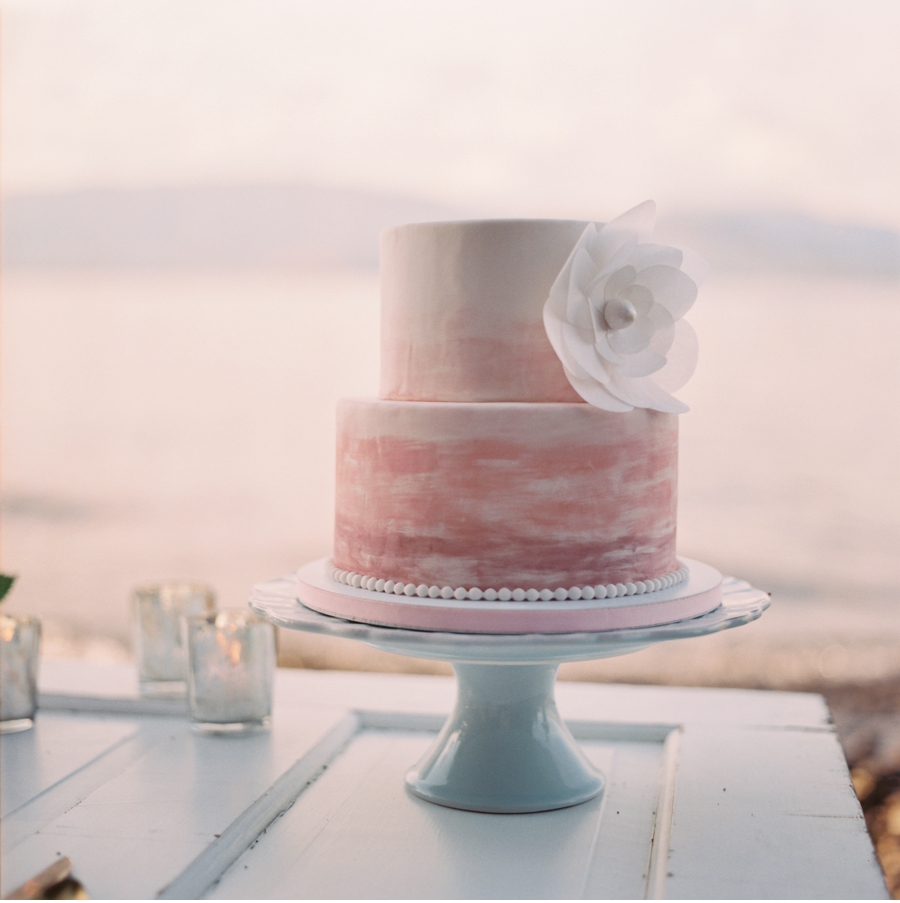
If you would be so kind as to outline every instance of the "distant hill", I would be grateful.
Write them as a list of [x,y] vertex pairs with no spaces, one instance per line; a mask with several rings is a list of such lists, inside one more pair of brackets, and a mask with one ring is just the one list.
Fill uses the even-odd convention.
[[[384,228],[407,222],[456,219],[478,216],[480,211],[455,209],[416,198],[297,184],[172,187],[142,190],[104,189],[6,196],[2,209],[2,258],[4,265],[43,268],[72,267],[219,267],[223,266],[376,267],[379,234]],[[682,241],[704,255],[716,271],[790,271],[884,277],[900,277],[900,237],[896,232],[857,225],[829,224],[801,214],[735,212],[676,216],[660,221],[660,238]]]
[[736,213],[686,215],[662,221],[660,225],[672,238],[701,252],[715,269],[721,271],[749,271],[758,270],[880,277],[900,277],[900,233],[854,224],[832,224],[799,214],[772,212]]
[[7,195],[2,206],[2,254],[6,266],[50,267],[93,266],[107,267],[270,266],[377,266],[379,233],[387,227],[413,221],[461,218],[459,212],[431,203],[398,196],[289,184],[281,185],[190,186],[137,190],[98,189],[49,194]]

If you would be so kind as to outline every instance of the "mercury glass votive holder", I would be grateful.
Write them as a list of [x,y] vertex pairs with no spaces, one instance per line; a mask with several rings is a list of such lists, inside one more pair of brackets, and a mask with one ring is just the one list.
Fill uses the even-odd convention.
[[214,612],[215,606],[215,593],[210,587],[197,583],[166,583],[138,588],[134,591],[135,633],[135,646],[137,658],[140,693],[146,697],[185,697],[187,692],[186,654],[183,646],[181,622],[184,617]]
[[10,733],[30,729],[33,725],[33,720],[37,707],[37,680],[41,627],[39,619],[33,617],[4,614],[0,613],[0,733]]
[[185,637],[188,655],[188,699],[193,728],[201,733],[238,734],[269,729],[270,725],[273,681],[276,661],[274,626],[249,610],[234,610],[185,618]]

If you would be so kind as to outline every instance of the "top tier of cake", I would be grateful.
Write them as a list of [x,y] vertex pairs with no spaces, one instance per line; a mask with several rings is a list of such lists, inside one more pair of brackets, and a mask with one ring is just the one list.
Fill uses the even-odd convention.
[[588,223],[577,221],[555,220],[491,220],[482,221],[412,224],[386,231],[382,236],[381,398],[388,400],[460,402],[579,402],[545,333],[542,311],[553,283]]

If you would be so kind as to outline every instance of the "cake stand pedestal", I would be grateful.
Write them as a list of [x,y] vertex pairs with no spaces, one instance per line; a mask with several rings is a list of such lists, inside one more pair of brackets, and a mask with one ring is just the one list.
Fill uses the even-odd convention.
[[768,594],[727,576],[722,583],[722,604],[709,613],[665,625],[581,633],[501,634],[469,634],[405,629],[347,621],[308,609],[299,601],[297,579],[293,575],[255,586],[249,603],[253,609],[279,626],[361,641],[388,652],[450,662],[457,677],[458,690],[455,708],[429,751],[406,775],[408,789],[425,800],[453,808],[492,813],[536,812],[567,807],[595,797],[603,790],[604,780],[589,763],[559,715],[554,698],[555,677],[560,663],[612,657],[637,651],[663,641],[696,637],[745,624],[758,618],[769,605]]

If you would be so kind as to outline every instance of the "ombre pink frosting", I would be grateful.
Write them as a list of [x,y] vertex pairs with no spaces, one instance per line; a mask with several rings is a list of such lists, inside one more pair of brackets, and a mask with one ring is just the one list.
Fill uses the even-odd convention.
[[677,416],[646,410],[613,414],[582,403],[434,403],[344,399],[338,406],[336,515],[334,564],[345,570],[396,581],[454,587],[551,589],[646,580],[675,570]]
[[543,307],[552,285],[588,223],[562,220],[490,220],[486,221],[412,224],[384,232],[381,247],[381,398],[397,400],[476,402],[501,401],[534,402],[580,402],[544,330]]

